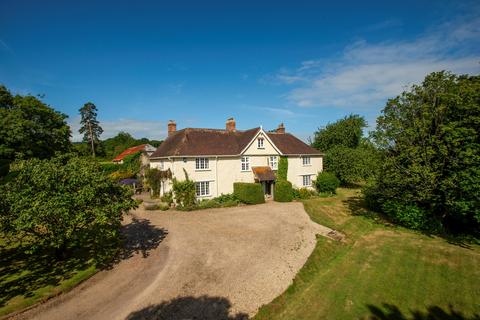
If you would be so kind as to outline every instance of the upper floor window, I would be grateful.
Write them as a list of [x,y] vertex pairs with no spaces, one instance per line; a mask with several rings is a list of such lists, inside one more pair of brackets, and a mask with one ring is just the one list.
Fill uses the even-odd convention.
[[277,156],[269,156],[268,159],[268,163],[269,165],[273,170],[277,170],[278,168],[278,160]]
[[209,159],[207,158],[196,158],[195,165],[196,170],[204,170],[209,169]]
[[304,187],[308,187],[312,185],[311,176],[312,175],[306,175],[302,176],[303,178],[303,185]]
[[264,147],[264,138],[258,138],[257,143],[258,143],[258,147],[259,149],[263,149]]
[[241,157],[241,171],[247,171],[251,168],[250,167],[249,157],[245,156],[243,157]]
[[161,160],[159,166],[160,170],[164,170],[164,160]]
[[303,166],[311,165],[311,158],[308,156],[304,156],[303,158],[302,156]]

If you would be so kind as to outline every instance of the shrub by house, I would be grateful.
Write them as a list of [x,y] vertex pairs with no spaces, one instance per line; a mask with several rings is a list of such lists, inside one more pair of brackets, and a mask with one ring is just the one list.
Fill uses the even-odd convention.
[[238,182],[234,184],[234,194],[237,199],[244,203],[249,204],[259,204],[265,202],[263,191],[261,184],[257,183],[248,183]]

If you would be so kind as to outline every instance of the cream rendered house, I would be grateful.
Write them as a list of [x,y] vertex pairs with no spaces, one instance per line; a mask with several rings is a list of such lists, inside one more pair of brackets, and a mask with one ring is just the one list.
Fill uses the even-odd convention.
[[[323,155],[317,150],[309,146],[294,136],[286,132],[282,123],[275,131],[267,132],[260,127],[247,130],[236,130],[235,120],[231,118],[227,120],[225,129],[187,128],[176,131],[176,124],[173,120],[168,123],[168,137],[150,157],[150,167],[165,170],[170,169],[174,177],[180,180],[185,179],[184,169],[197,185],[197,198],[210,198],[233,192],[233,182],[258,182],[262,184],[266,195],[272,195],[275,179],[275,175],[280,157],[288,157],[288,180],[297,188],[304,187],[311,188],[316,175],[323,170]],[[167,183],[162,193],[171,190],[171,183]]]

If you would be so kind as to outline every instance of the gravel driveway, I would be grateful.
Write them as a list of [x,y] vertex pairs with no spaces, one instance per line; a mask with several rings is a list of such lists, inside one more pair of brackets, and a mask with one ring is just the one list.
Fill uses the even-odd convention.
[[102,271],[73,290],[15,317],[17,319],[181,319],[245,319],[255,314],[260,306],[269,302],[287,288],[314,248],[316,234],[326,234],[331,230],[311,222],[301,203],[280,203],[270,202],[260,205],[186,212],[168,211],[145,211],[138,208],[127,220],[125,231],[129,238],[125,256],[109,270]]

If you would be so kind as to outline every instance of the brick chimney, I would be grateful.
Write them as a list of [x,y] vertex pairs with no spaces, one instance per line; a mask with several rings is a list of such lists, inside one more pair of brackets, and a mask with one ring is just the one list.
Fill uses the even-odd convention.
[[280,123],[277,129],[276,128],[276,133],[285,134],[285,127],[283,123]]
[[236,131],[236,123],[234,119],[235,118],[229,118],[228,120],[227,118],[226,125],[226,129],[228,132],[232,132]]
[[176,132],[176,122],[173,120],[169,120],[168,125],[168,136],[170,136],[174,133]]

